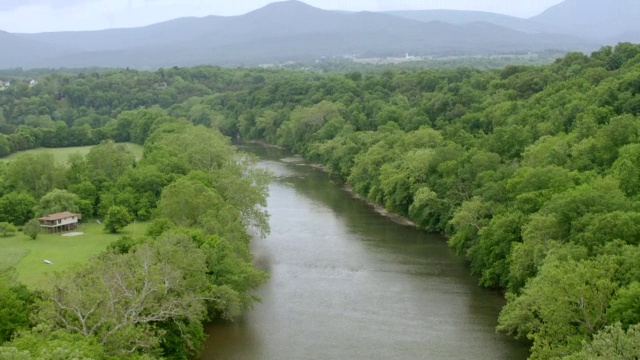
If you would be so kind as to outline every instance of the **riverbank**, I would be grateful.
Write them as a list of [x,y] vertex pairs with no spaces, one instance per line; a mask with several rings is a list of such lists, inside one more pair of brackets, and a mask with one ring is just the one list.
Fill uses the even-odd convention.
[[[375,212],[391,220],[396,223],[406,226],[417,227],[415,223],[409,219],[400,215],[393,213],[382,206],[361,195],[356,193],[350,185],[346,184],[341,187],[346,192],[352,197],[366,203],[373,208]],[[285,151],[290,151],[283,147],[258,140],[252,140],[250,141],[242,141],[245,143],[262,146],[269,148],[277,149]],[[324,164],[307,162],[299,165],[304,165],[324,172],[330,175],[330,171]],[[308,160],[298,154],[290,153],[296,156],[300,156],[304,161]]]
[[270,148],[282,150],[288,150],[284,148],[284,147],[259,140],[244,140],[240,139],[238,140],[242,143],[257,145],[263,146],[266,148]]
[[354,191],[352,187],[348,185],[345,185],[341,188],[348,193],[353,197],[370,205],[375,211],[377,213],[401,225],[415,227],[417,228],[417,225],[409,219],[402,216],[389,211],[384,207],[373,202],[365,197],[358,194]]

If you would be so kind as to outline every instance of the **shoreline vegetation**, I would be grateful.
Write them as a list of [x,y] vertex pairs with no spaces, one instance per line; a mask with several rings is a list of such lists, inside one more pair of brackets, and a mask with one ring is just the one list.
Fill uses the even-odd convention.
[[[133,360],[154,357],[184,360],[195,354],[203,339],[202,319],[237,317],[256,300],[251,293],[267,276],[253,267],[248,228],[268,233],[266,206],[267,176],[230,145],[233,138],[275,144],[322,166],[355,194],[414,223],[422,231],[447,234],[449,245],[468,260],[471,273],[479,278],[480,286],[505,290],[507,302],[498,320],[498,331],[532,341],[531,358],[575,360],[607,355],[607,350],[628,354],[639,333],[640,257],[640,109],[640,45],[623,43],[588,54],[570,53],[547,66],[513,66],[486,71],[470,68],[412,70],[392,69],[381,72],[319,73],[268,69],[172,68],[149,72],[120,69],[105,73],[55,74],[44,76],[33,86],[15,81],[0,94],[0,156],[41,147],[95,146],[87,154],[70,156],[66,164],[57,164],[52,154],[28,154],[0,165],[0,222],[20,227],[41,214],[67,210],[127,221],[150,221],[147,238],[120,238],[104,255],[56,278],[53,293],[36,294],[17,282],[11,269],[0,274],[0,291],[14,302],[0,304],[17,314],[7,329],[0,328],[1,351],[31,355],[46,350],[60,337],[79,355],[100,360],[128,353]],[[167,299],[194,306],[148,321],[123,322],[122,314],[106,311],[115,279],[130,273],[143,280],[147,274],[137,266],[141,261],[157,265],[152,278],[178,282]],[[54,304],[78,305],[80,314],[94,303],[104,304],[94,332],[79,331],[86,319]],[[145,298],[145,314],[167,314],[163,298]],[[120,142],[145,146],[140,162]],[[178,281],[177,273],[189,274],[187,282]],[[144,293],[131,278],[132,292]],[[170,255],[190,253],[190,261]],[[86,294],[82,299],[64,294]]]
[[389,211],[383,207],[362,196],[357,194],[353,189],[353,188],[347,185],[343,185],[342,189],[349,194],[354,198],[364,202],[371,206],[374,210],[378,214],[391,220],[392,221],[401,225],[413,227],[417,228],[417,224],[407,218]]
[[[374,202],[367,198],[356,193],[351,186],[344,184],[340,188],[352,197],[369,205],[375,212],[384,217],[385,217],[394,222],[401,225],[415,227],[417,228],[417,224],[407,218],[389,211],[382,206]],[[321,171],[330,176],[330,171],[326,166],[319,163],[305,163],[299,165],[304,165]],[[280,146],[271,144],[261,141],[247,141],[246,143],[254,144],[266,147],[267,148],[273,148],[281,150],[287,150]],[[300,155],[294,154],[296,156]]]
[[[387,218],[396,223],[407,226],[415,227],[418,228],[416,224],[407,218],[391,212],[386,209],[382,206],[373,202],[369,199],[358,194],[350,186],[345,184],[341,188],[352,197],[366,203],[373,208],[375,212],[382,216]],[[258,140],[252,140],[244,141],[243,139],[242,143],[252,144],[262,146],[266,148],[271,148],[281,150],[286,150],[284,147]],[[306,163],[298,165],[301,165],[307,166],[321,171],[329,175],[330,175],[330,171],[326,166],[319,163]],[[301,156],[297,154],[292,154],[295,156]],[[306,160],[303,156],[302,160]]]

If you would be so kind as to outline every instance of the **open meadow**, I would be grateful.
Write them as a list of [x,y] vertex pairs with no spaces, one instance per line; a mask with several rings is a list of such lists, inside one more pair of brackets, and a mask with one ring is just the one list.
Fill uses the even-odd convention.
[[[70,155],[79,153],[84,155],[88,153],[93,146],[83,146],[79,147],[53,148],[40,148],[17,152],[3,158],[0,158],[0,161],[12,161],[24,154],[32,154],[49,153],[53,154],[57,162],[62,163],[66,162]],[[143,146],[132,143],[121,143],[127,146],[127,147],[138,161],[142,158],[143,150]]]
[[[32,288],[41,289],[45,288],[51,283],[47,280],[50,274],[67,269],[76,264],[83,263],[106,249],[108,245],[125,235],[134,236],[134,223],[130,225],[117,234],[108,234],[102,225],[93,221],[81,225],[77,231],[86,233],[83,235],[67,237],[57,234],[40,234],[35,241],[20,232],[13,237],[0,237],[0,267],[11,266],[15,267],[19,281]],[[147,224],[138,222],[135,226],[135,235],[139,236],[145,233]],[[52,265],[45,264],[45,260],[51,261]]]

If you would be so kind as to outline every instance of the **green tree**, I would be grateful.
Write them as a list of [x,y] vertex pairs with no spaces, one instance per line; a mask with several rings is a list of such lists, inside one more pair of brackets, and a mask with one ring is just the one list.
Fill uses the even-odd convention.
[[500,287],[505,288],[509,285],[510,271],[509,257],[512,248],[512,244],[521,242],[521,230],[524,220],[524,215],[515,211],[504,214],[497,215],[491,219],[488,225],[480,230],[477,243],[472,245],[469,250],[467,255],[471,262],[472,271],[477,275],[481,276],[480,282],[483,286],[492,287]]
[[37,198],[41,197],[55,188],[63,188],[65,181],[65,171],[57,164],[53,155],[46,153],[40,153],[38,154],[25,154],[12,161],[7,168],[6,180],[8,184],[18,191],[25,191],[30,193]]
[[267,275],[261,271],[254,268],[248,247],[243,243],[233,242],[216,235],[207,237],[204,241],[202,248],[207,258],[207,266],[210,276],[210,281],[213,286],[214,300],[206,302],[210,314],[227,319],[237,318],[242,312],[251,308],[254,302],[258,300],[251,292],[267,279]]
[[0,317],[3,321],[0,321],[0,344],[8,341],[20,330],[28,329],[30,324],[29,319],[31,308],[35,300],[35,294],[30,291],[23,285],[16,283],[15,278],[15,272],[11,269],[0,269]]
[[183,178],[164,188],[158,207],[163,216],[170,220],[178,226],[191,227],[199,223],[201,217],[211,211],[220,210],[224,207],[224,201],[220,195],[214,190],[199,182]]
[[640,213],[634,212],[629,212],[615,211],[607,214],[590,214],[576,221],[576,228],[583,231],[574,230],[574,234],[570,237],[572,242],[585,246],[592,250],[615,240],[621,240],[632,245],[636,245],[640,243]]
[[203,171],[209,173],[215,172],[234,161],[237,153],[229,143],[229,139],[216,131],[202,127],[182,126],[178,131],[174,130],[170,133],[163,133],[161,128],[149,138],[145,145],[145,165],[154,164],[161,173],[168,173],[181,174],[185,175],[191,171]]
[[325,135],[314,135],[317,131],[322,129],[327,123],[331,123],[331,127],[341,129],[345,124],[343,119],[341,113],[345,111],[343,107],[338,104],[332,103],[328,101],[324,101],[308,108],[298,108],[291,113],[289,119],[283,122],[277,132],[277,136],[279,144],[286,146],[295,152],[299,152],[316,137],[323,139],[330,139],[336,135],[336,129],[325,128]]
[[636,324],[640,324],[640,282],[634,282],[627,287],[620,289],[611,303],[611,307],[608,314],[611,323],[620,322],[626,328],[631,325]]
[[14,347],[0,347],[0,360],[32,360],[33,358],[28,351],[21,351]]
[[562,239],[562,227],[557,218],[553,215],[542,215],[537,213],[532,215],[528,219],[528,223],[522,227],[522,243],[514,243],[509,257],[510,268],[509,273],[509,289],[514,292],[517,292],[525,285],[526,281],[533,277],[537,274],[539,268],[546,258],[548,251]]
[[107,356],[103,348],[95,338],[86,338],[76,334],[71,334],[61,330],[53,331],[45,326],[40,325],[29,332],[23,331],[11,342],[7,344],[5,348],[0,348],[0,359],[15,360],[21,359],[28,360],[62,360],[66,359],[87,360],[107,360]]
[[12,224],[5,222],[0,222],[0,232],[3,236],[7,237],[5,236],[13,235],[16,231],[17,233],[17,228]]
[[109,210],[104,220],[105,227],[108,231],[112,233],[116,233],[128,225],[133,221],[133,218],[125,207],[119,206],[112,206]]
[[539,275],[527,283],[520,296],[508,294],[507,298],[508,302],[500,314],[498,329],[518,337],[526,337],[533,341],[531,359],[548,359],[574,352],[580,349],[582,343],[602,329],[607,323],[607,309],[617,286],[613,280],[616,268],[610,259],[574,261],[570,259],[565,261],[555,261],[546,263],[541,267]]
[[234,162],[214,173],[210,174],[213,189],[218,192],[225,202],[235,210],[240,212],[242,221],[245,227],[254,229],[263,236],[269,233],[269,215],[266,210],[268,193],[268,185],[270,181],[270,176],[267,171],[256,167],[256,160],[252,157],[239,155],[239,158]]
[[40,232],[41,231],[41,227],[40,223],[38,219],[32,219],[25,224],[23,230],[24,234],[30,237],[31,239],[35,240]]
[[34,214],[33,210],[37,203],[35,199],[31,194],[24,192],[12,192],[0,198],[0,221],[3,221],[18,225],[25,224],[28,220],[33,218]]
[[461,206],[457,208],[450,222],[456,232],[449,240],[449,244],[455,248],[460,255],[464,254],[469,248],[473,242],[477,239],[477,235],[480,230],[489,223],[488,216],[490,212],[488,207],[481,197],[475,197],[467,201],[463,202]]
[[[150,109],[140,109],[122,112],[117,119],[117,123],[123,132],[129,131],[129,140],[135,143],[142,145],[153,131],[162,124],[170,122],[174,120],[168,116],[165,111],[157,107]],[[123,134],[122,134],[123,139],[127,137]]]
[[563,357],[562,360],[606,360],[610,359],[625,360],[634,360],[640,358],[640,324],[633,325],[626,331],[622,328],[621,324],[617,323],[604,329],[594,336],[591,342],[584,342],[582,350],[575,354]]
[[135,164],[135,158],[124,144],[117,144],[112,141],[105,141],[100,144],[91,148],[89,152],[86,156],[86,163],[89,173],[91,179],[98,179],[103,178],[114,182]]
[[79,200],[78,196],[65,190],[55,189],[41,197],[38,207],[35,210],[36,216],[41,216],[68,211],[68,212],[77,213],[79,212],[79,208],[78,204]]
[[0,157],[4,157],[10,154],[11,152],[11,148],[10,143],[7,136],[3,134],[0,134]]
[[175,226],[172,221],[164,217],[160,217],[155,219],[151,222],[147,228],[145,235],[153,238],[157,238],[165,232],[171,229]]
[[193,351],[199,349],[202,344],[195,338],[190,338],[186,329],[192,325],[197,325],[202,333],[202,323],[206,315],[205,300],[212,298],[210,285],[208,281],[205,255],[188,236],[167,233],[153,242],[146,242],[134,248],[126,254],[106,253],[86,264],[60,275],[55,279],[47,301],[41,302],[37,319],[55,328],[88,338],[95,338],[108,354],[118,356],[138,352],[151,354],[158,350],[164,333],[157,324],[173,323],[184,336],[184,345]]

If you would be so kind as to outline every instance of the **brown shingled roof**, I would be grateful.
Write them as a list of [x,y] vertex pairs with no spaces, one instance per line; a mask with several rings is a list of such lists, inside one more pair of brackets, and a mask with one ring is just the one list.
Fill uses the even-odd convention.
[[66,211],[68,212],[64,212],[53,214],[51,214],[41,218],[39,218],[39,220],[48,221],[53,221],[60,220],[71,217],[76,216],[80,219],[82,219],[81,214],[77,214],[73,213]]

